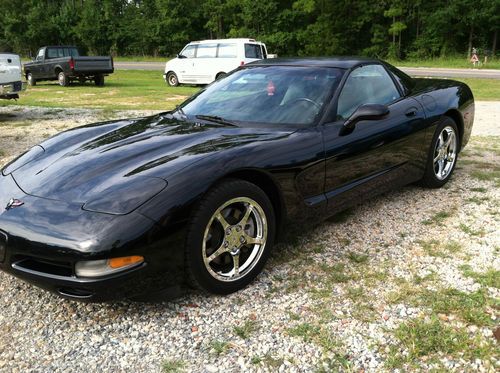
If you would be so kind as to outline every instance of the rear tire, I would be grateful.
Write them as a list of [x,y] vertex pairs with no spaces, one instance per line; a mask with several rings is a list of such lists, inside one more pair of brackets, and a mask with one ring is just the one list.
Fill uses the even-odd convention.
[[421,186],[429,188],[440,188],[449,181],[456,165],[460,144],[458,128],[455,122],[450,117],[444,117],[436,128],[428,153],[426,168],[424,176],[419,183]]
[[65,87],[69,85],[69,79],[67,75],[62,71],[59,71],[58,76],[58,81],[59,85]]
[[28,73],[27,75],[27,79],[28,85],[32,86],[36,86],[36,79],[33,77],[32,73]]
[[186,270],[191,285],[210,293],[221,294],[228,294],[244,288],[261,272],[269,256],[274,240],[276,223],[273,207],[268,197],[259,187],[246,181],[233,179],[229,179],[216,186],[207,193],[194,211],[188,229],[185,251]]
[[104,77],[101,73],[100,75],[96,75],[94,79],[95,83],[95,85],[100,87],[104,86],[105,82],[104,84]]
[[170,86],[175,87],[179,85],[179,83],[177,75],[173,72],[169,72],[166,77],[167,84]]

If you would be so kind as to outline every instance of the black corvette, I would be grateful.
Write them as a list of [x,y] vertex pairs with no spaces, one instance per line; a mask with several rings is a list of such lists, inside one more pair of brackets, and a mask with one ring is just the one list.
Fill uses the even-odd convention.
[[266,60],[244,66],[202,90],[173,111],[144,118],[106,122],[68,130],[34,147],[2,169],[0,177],[0,269],[71,299],[97,301],[153,295],[189,284],[209,292],[223,294],[236,291],[251,282],[263,268],[275,240],[288,229],[316,222],[374,195],[413,182],[433,188],[442,186],[450,179],[459,153],[469,140],[474,116],[474,96],[465,84],[451,80],[413,79],[388,64],[377,60],[354,58]]

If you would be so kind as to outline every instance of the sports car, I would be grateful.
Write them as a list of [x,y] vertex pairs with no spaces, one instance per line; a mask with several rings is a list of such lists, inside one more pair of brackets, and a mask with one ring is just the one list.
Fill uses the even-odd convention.
[[434,189],[443,186],[451,177],[460,152],[469,140],[474,119],[474,98],[468,86],[454,80],[414,79],[379,59],[344,58],[262,60],[242,66],[227,76],[202,89],[174,110],[143,118],[108,121],[65,131],[35,146],[3,168],[0,177],[0,268],[4,271],[69,299],[98,302],[124,298],[143,299],[194,287],[209,293],[227,294],[246,287],[262,270],[275,242],[294,230],[302,229],[377,194],[411,183]]

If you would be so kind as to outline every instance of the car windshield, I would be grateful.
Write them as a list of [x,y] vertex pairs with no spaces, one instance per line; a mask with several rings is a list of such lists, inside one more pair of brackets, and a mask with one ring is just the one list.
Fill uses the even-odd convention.
[[201,117],[205,119],[209,117],[239,124],[250,123],[275,124],[294,124],[307,125],[312,124],[316,121],[324,106],[328,103],[332,93],[338,85],[344,71],[336,68],[287,66],[256,66],[242,69],[235,72],[223,79],[214,83],[185,102],[180,108],[187,117]]

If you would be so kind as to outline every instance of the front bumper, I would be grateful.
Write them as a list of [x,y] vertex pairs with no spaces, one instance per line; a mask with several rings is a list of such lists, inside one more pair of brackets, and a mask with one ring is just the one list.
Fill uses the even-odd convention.
[[[109,301],[125,298],[132,298],[179,287],[183,281],[183,259],[182,244],[184,239],[181,231],[166,234],[151,220],[138,213],[118,216],[90,212],[82,210],[81,205],[45,199],[25,194],[17,185],[11,175],[5,176],[0,175],[0,269],[35,285],[69,299],[93,302]],[[75,265],[78,261],[105,259],[132,255],[139,255],[145,257],[145,263],[118,273],[98,278],[78,278],[75,273]],[[13,197],[24,203],[20,206],[8,209],[4,208]]]
[[26,90],[27,84],[26,82],[18,81],[9,83],[1,84],[0,85],[0,96],[7,96],[14,95]]

